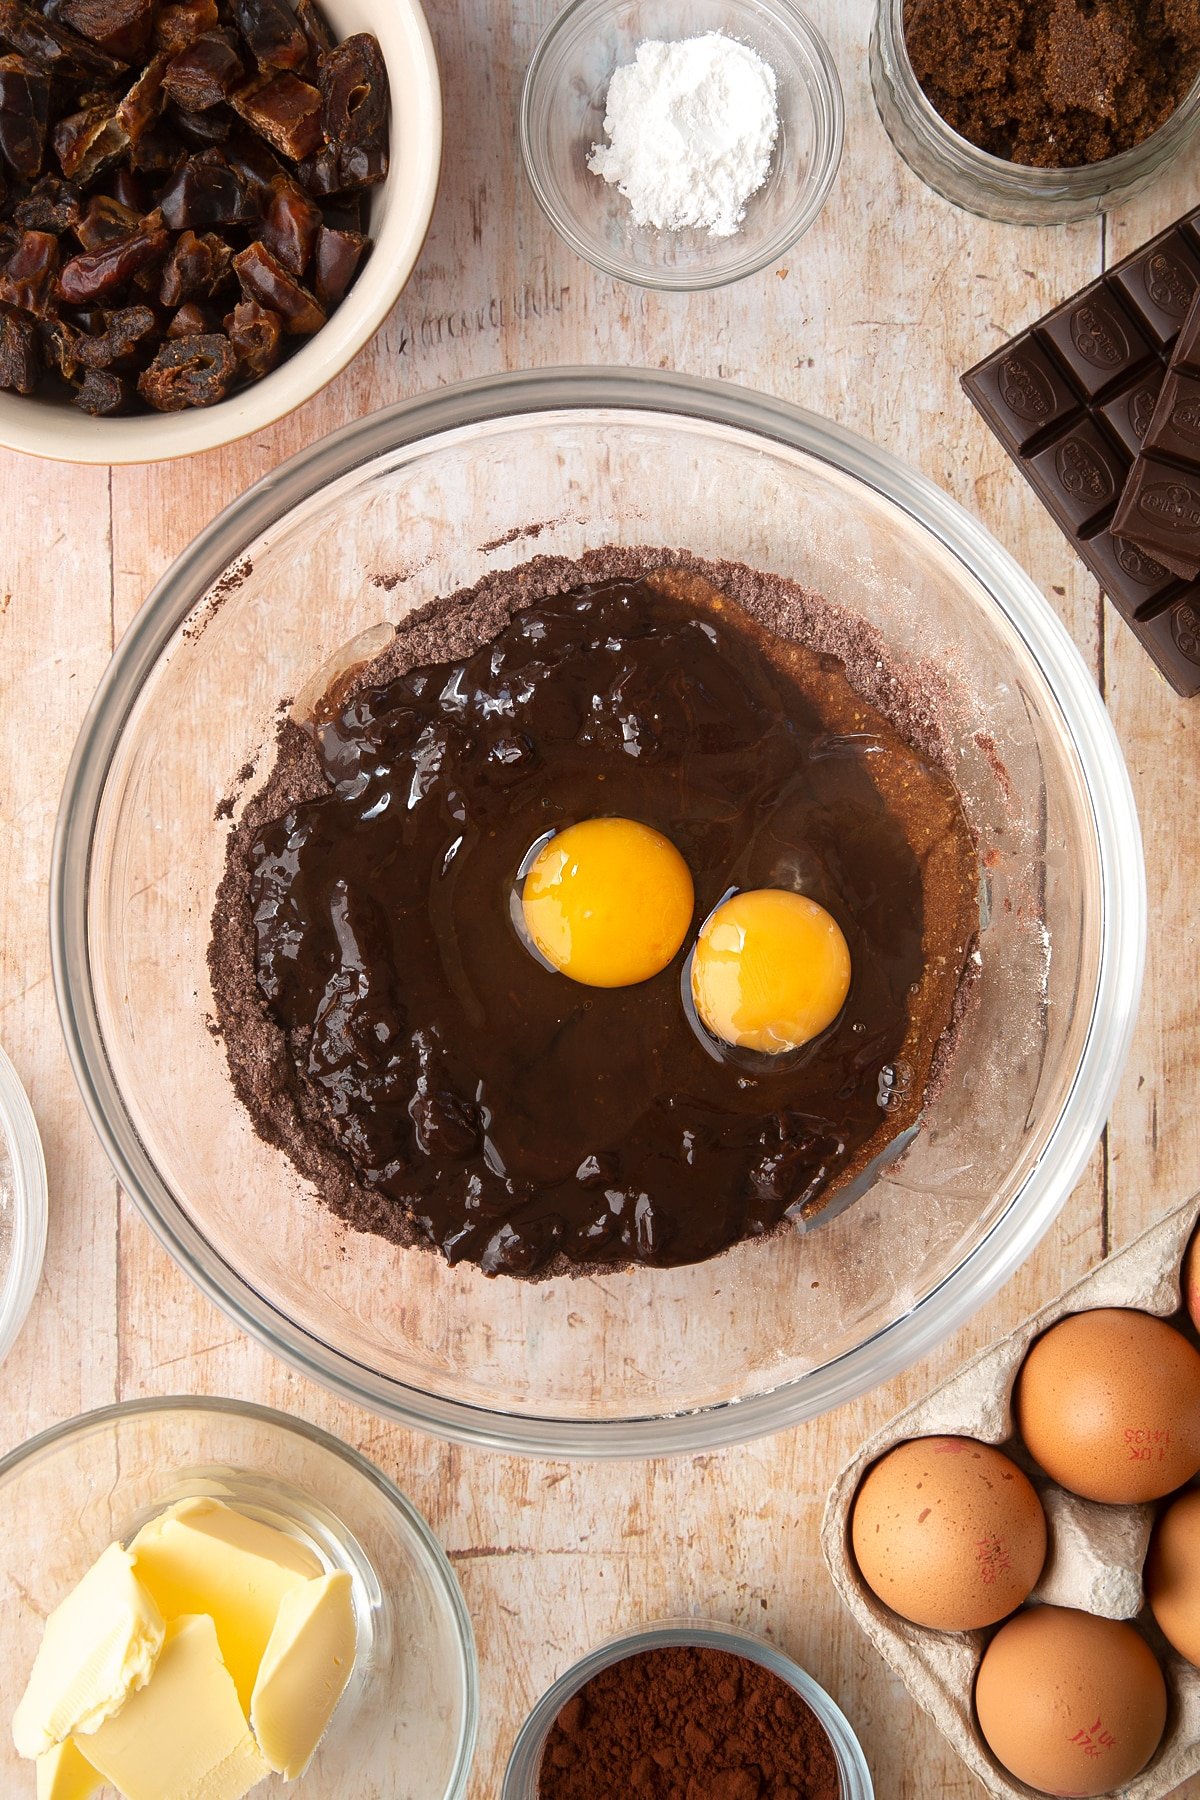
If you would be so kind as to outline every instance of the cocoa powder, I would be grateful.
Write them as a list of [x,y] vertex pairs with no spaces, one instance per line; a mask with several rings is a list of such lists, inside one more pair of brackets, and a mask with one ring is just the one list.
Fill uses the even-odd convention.
[[616,1800],[633,1794],[639,1800],[839,1800],[842,1790],[832,1743],[813,1711],[787,1683],[765,1667],[735,1654],[710,1648],[679,1646],[648,1651],[623,1659],[596,1675],[563,1707],[547,1738],[539,1773],[538,1800]]
[[1200,0],[904,0],[904,36],[914,75],[935,109],[958,134],[991,154],[1028,167],[1063,168],[1093,164],[1140,144],[1169,119],[1200,71]]

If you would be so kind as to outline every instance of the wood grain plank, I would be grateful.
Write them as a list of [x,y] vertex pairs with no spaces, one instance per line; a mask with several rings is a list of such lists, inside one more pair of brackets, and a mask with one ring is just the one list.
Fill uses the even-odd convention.
[[[1106,623],[1105,694],[1125,752],[1142,821],[1151,909],[1146,985],[1137,1034],[1110,1128],[1110,1194],[1114,1242],[1125,1242],[1200,1185],[1200,1137],[1197,1132],[1195,1059],[1200,985],[1200,948],[1193,924],[1200,850],[1180,817],[1181,799],[1188,817],[1200,762],[1200,709],[1173,694],[1141,653],[1131,635],[1113,615]],[[1117,260],[1195,203],[1194,174],[1186,163],[1110,222],[1109,259]]]
[[50,976],[48,905],[50,848],[61,786],[79,724],[112,649],[108,472],[77,471],[12,455],[0,455],[0,593],[0,856],[0,1038],[32,1099],[47,1162],[50,1222],[44,1278],[23,1335],[5,1365],[2,1381],[4,1447],[62,1418],[114,1398],[116,1384],[115,1297],[117,1257],[115,1183],[98,1143],[84,1121],[60,1032]]

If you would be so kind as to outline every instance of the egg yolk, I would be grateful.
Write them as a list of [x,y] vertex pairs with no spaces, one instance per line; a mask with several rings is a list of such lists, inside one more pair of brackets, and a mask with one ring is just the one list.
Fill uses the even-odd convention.
[[839,925],[823,907],[806,896],[781,889],[759,889],[737,893],[717,907],[700,930],[692,965],[692,994],[699,1017],[715,1036],[734,1046],[777,1055],[795,1049],[819,1035],[835,1020],[844,1005],[851,979],[851,956]]
[[595,818],[564,828],[543,846],[527,872],[522,891],[523,919],[534,946],[551,965],[576,981],[596,988],[639,984],[661,971],[677,953],[691,924],[695,898],[691,874],[681,854],[663,835],[642,823],[622,818]]

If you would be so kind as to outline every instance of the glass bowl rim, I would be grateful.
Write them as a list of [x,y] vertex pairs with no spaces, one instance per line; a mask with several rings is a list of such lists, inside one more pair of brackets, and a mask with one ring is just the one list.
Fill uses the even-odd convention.
[[[84,1103],[118,1178],[164,1246],[226,1317],[306,1376],[360,1406],[407,1426],[495,1450],[563,1457],[622,1457],[694,1452],[747,1441],[825,1413],[914,1365],[989,1300],[1044,1236],[1083,1171],[1108,1111],[1132,1038],[1146,955],[1147,905],[1141,835],[1130,780],[1112,723],[1077,647],[1030,577],[978,521],[926,477],[846,428],[763,392],[667,371],[583,367],[502,373],[440,388],[363,417],[309,446],[252,485],[200,533],[165,572],[129,626],[96,691],[74,747],[56,823],[50,881],[52,969],[63,1032]],[[973,1250],[917,1303],[857,1346],[791,1382],[684,1412],[600,1420],[502,1411],[402,1384],[331,1348],[285,1317],[211,1247],[163,1180],[142,1145],[109,1065],[89,974],[88,905],[93,835],[114,753],[146,679],[192,608],[245,547],[305,498],[373,458],[469,425],[521,425],[533,418],[598,410],[703,422],[800,451],[861,482],[940,541],[1000,610],[1037,664],[1081,767],[1099,859],[1099,971],[1079,1066],[1043,1153],[1011,1201]]]
[[525,1719],[514,1742],[502,1783],[500,1800],[525,1800],[530,1761],[562,1706],[599,1672],[642,1652],[676,1645],[725,1650],[759,1664],[786,1682],[805,1701],[829,1737],[837,1759],[844,1800],[873,1800],[874,1785],[862,1746],[847,1717],[822,1685],[773,1641],[725,1621],[671,1617],[613,1637],[578,1659],[545,1690]]
[[19,1338],[41,1278],[48,1235],[48,1182],[43,1148],[32,1105],[12,1062],[0,1046],[0,1133],[11,1167],[13,1188],[12,1237],[7,1263],[0,1280],[0,1364]]
[[445,1791],[445,1800],[463,1800],[474,1759],[480,1715],[478,1655],[472,1622],[460,1584],[446,1552],[422,1513],[389,1476],[354,1446],[307,1419],[264,1404],[221,1396],[179,1394],[129,1398],[82,1412],[45,1428],[0,1457],[0,1492],[6,1479],[25,1463],[79,1435],[124,1419],[172,1411],[255,1420],[303,1439],[340,1460],[375,1487],[414,1532],[431,1574],[446,1598],[462,1658],[464,1697],[463,1718],[452,1777]]
[[816,121],[817,143],[812,165],[800,185],[787,223],[767,243],[724,269],[648,270],[628,259],[607,255],[577,230],[571,217],[556,205],[543,178],[541,158],[535,150],[531,121],[534,94],[550,50],[580,16],[599,15],[612,10],[618,0],[572,0],[552,18],[538,38],[522,83],[518,112],[521,159],[527,179],[546,218],[570,249],[602,273],[632,285],[661,292],[699,292],[715,289],[752,276],[789,251],[819,217],[826,204],[840,165],[844,143],[845,109],[840,78],[826,40],[807,14],[790,0],[745,0],[748,8],[800,39],[809,63],[804,87]]
[[[1165,121],[1139,143],[1094,163],[1045,167],[1016,163],[986,150],[958,132],[940,114],[915,76],[903,28],[904,0],[877,0],[873,32],[884,35],[899,79],[889,90],[906,107],[908,122],[930,152],[946,164],[953,163],[959,173],[976,178],[993,198],[1040,202],[1048,209],[1060,204],[1062,215],[1054,218],[1049,210],[1029,217],[1028,223],[1078,223],[1117,206],[1142,179],[1165,166],[1186,147],[1200,125],[1200,73]],[[1088,201],[1101,203],[1082,213],[1071,210]]]

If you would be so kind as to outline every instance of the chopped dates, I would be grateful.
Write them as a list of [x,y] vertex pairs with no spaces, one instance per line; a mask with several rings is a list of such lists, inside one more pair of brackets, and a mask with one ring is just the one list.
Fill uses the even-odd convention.
[[326,316],[311,293],[285,269],[261,242],[255,242],[234,259],[234,267],[245,296],[274,312],[281,318],[284,332],[294,335],[312,335],[325,323]]
[[179,308],[168,325],[165,334],[168,339],[208,332],[213,328],[204,308],[196,302],[188,302]]
[[207,233],[199,237],[189,231],[184,231],[177,240],[165,263],[159,293],[160,303],[169,308],[176,308],[189,301],[213,297],[226,280],[232,260],[232,254],[228,245],[215,234]]
[[84,37],[19,0],[0,0],[0,37],[11,51],[26,58],[47,75],[68,84],[76,83],[89,88],[101,83],[117,83],[128,70],[128,63],[102,51]]
[[133,236],[141,227],[141,214],[108,196],[96,195],[89,201],[86,209],[72,227],[85,251],[95,251]]
[[204,333],[185,336],[165,341],[150,364],[138,378],[138,392],[147,403],[159,411],[170,412],[210,405],[225,397],[237,373],[237,357],[230,340],[222,333]]
[[322,142],[322,104],[319,90],[288,72],[258,78],[233,94],[231,103],[240,117],[278,152],[298,162],[316,153]]
[[161,261],[169,248],[170,234],[158,225],[150,225],[151,214],[136,232],[96,251],[82,253],[65,264],[59,276],[57,290],[59,298],[73,305],[86,305],[116,297],[147,264]]
[[244,368],[256,378],[268,373],[278,360],[281,346],[282,322],[278,314],[252,300],[244,300],[224,319],[224,328]]
[[303,68],[309,59],[309,47],[304,31],[295,15],[283,0],[234,0],[233,10],[238,30],[261,68],[294,71]]
[[34,393],[43,367],[37,328],[30,317],[7,305],[0,308],[0,386],[22,394]]
[[201,112],[222,103],[239,83],[244,73],[244,67],[230,32],[218,30],[202,34],[167,62],[161,82],[171,101],[187,112]]
[[96,417],[115,416],[127,410],[130,397],[129,384],[123,377],[109,370],[88,370],[79,386],[76,402],[82,411]]
[[157,10],[153,27],[153,41],[156,47],[173,54],[183,50],[203,33],[216,28],[219,23],[219,14],[216,0],[180,0],[180,4],[167,4]]
[[43,176],[25,197],[11,208],[10,222],[20,229],[36,229],[60,236],[64,231],[78,227],[82,209],[78,191],[54,176]]
[[53,17],[116,58],[132,64],[144,58],[149,50],[153,28],[154,0],[61,0],[58,4],[45,8]]
[[336,43],[314,0],[0,0],[0,389],[22,394],[62,392],[92,416],[207,406],[269,373],[290,346],[319,330],[346,295],[371,247],[361,227],[365,194],[387,176],[389,109],[387,76],[378,44],[368,33]]
[[369,241],[361,233],[322,225],[317,234],[314,262],[314,283],[317,302],[328,311],[334,310],[350,286]]
[[52,132],[53,148],[64,176],[85,188],[123,156],[130,147],[131,139],[118,118],[116,106],[107,100],[85,108],[58,121]]
[[39,175],[44,163],[49,122],[51,77],[19,53],[0,56],[0,153],[9,172],[19,180],[32,181]]
[[81,368],[112,370],[127,372],[135,367],[139,353],[156,338],[157,320],[152,310],[145,306],[133,306],[115,310],[107,315],[102,329],[94,334],[82,334],[76,341],[74,352],[77,363]]
[[260,239],[283,266],[293,275],[300,277],[309,266],[318,233],[323,223],[322,211],[290,177],[280,176],[272,185],[271,195],[266,205]]
[[344,191],[372,185],[385,179],[388,164],[387,145],[389,106],[387,74],[376,39],[366,34],[358,34],[345,40],[322,59],[320,72],[321,126],[327,153],[336,160],[337,174],[332,191]]
[[59,240],[51,234],[28,229],[22,235],[0,272],[0,300],[36,318],[45,316],[51,309],[53,286],[59,263]]

